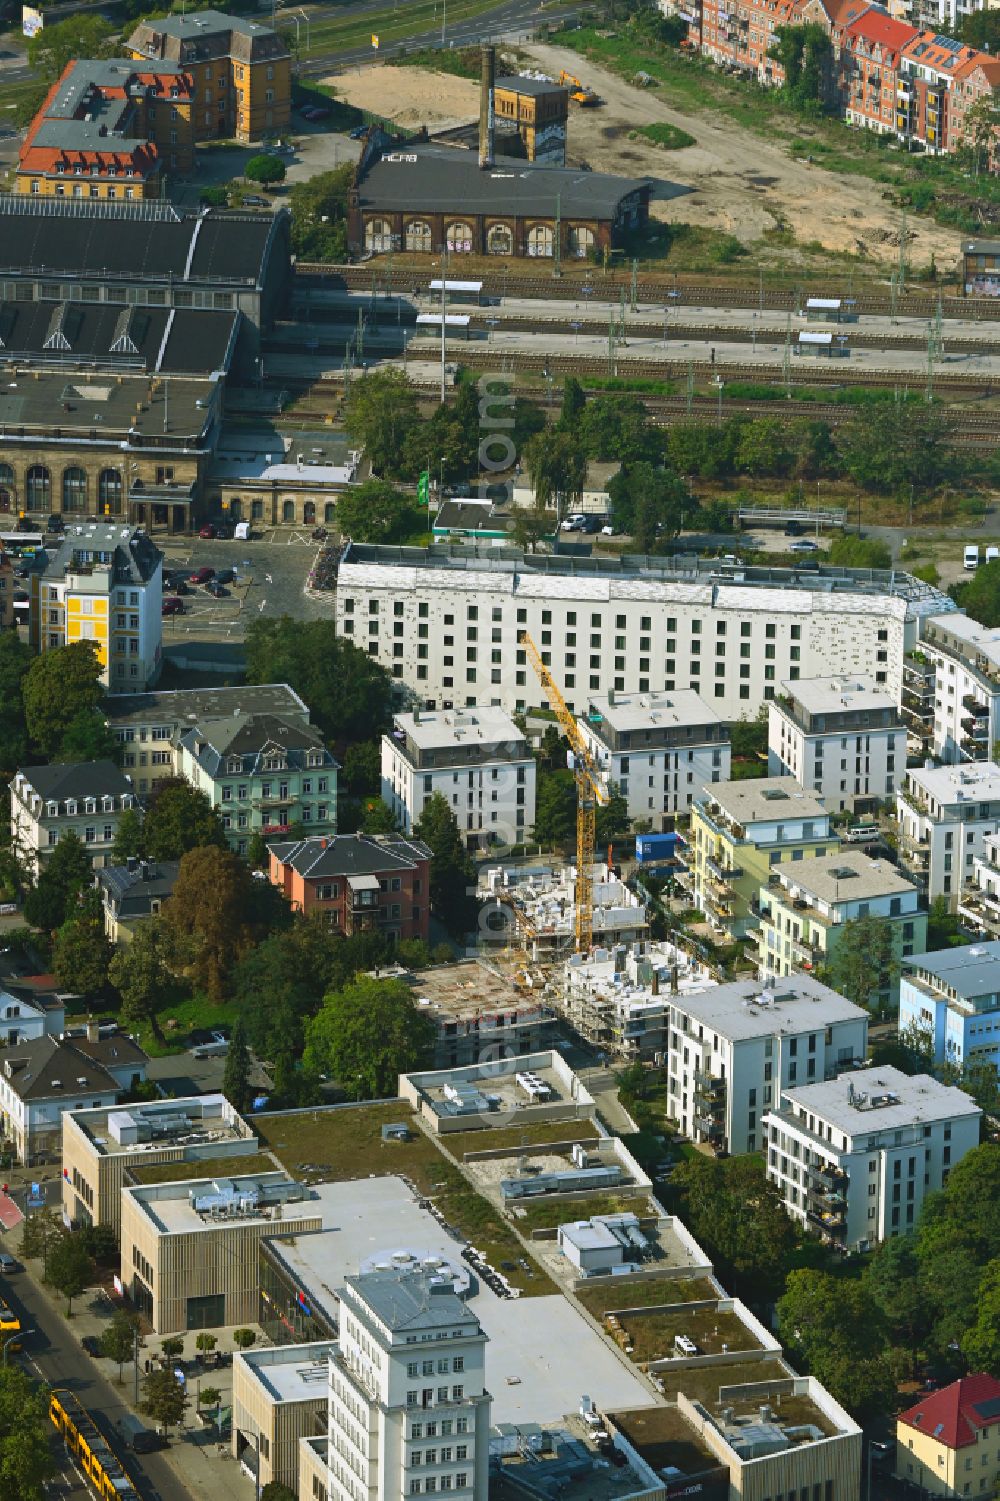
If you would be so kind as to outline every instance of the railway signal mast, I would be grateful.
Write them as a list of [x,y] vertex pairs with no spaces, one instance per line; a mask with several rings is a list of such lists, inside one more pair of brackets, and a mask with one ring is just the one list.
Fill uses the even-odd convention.
[[601,771],[593,760],[575,719],[549,669],[530,635],[526,631],[519,639],[573,752],[573,765],[577,794],[577,843],[575,891],[575,945],[577,953],[589,953],[593,942],[593,868],[596,837],[596,808],[609,802],[609,794]]

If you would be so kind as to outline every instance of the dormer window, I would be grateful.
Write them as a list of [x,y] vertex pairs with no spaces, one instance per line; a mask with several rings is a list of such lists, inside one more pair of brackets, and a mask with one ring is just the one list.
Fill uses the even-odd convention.
[[59,161],[56,165],[56,169],[57,173],[64,173],[66,169],[65,163]]
[[88,798],[85,802],[85,812],[89,814],[96,812],[96,800],[93,798]]
[[59,806],[57,802],[48,802],[46,805],[46,815],[51,818],[57,817],[59,813]]
[[66,804],[66,812],[67,816],[75,816],[77,813],[77,804],[75,800],[68,800]]
[[238,774],[241,769],[241,762],[239,758],[230,758],[227,763],[227,769],[230,774]]
[[321,751],[309,751],[307,758],[307,765],[310,767],[320,767],[323,763],[323,755]]
[[102,800],[102,810],[105,812],[110,812],[114,811],[114,798],[110,796],[105,796]]

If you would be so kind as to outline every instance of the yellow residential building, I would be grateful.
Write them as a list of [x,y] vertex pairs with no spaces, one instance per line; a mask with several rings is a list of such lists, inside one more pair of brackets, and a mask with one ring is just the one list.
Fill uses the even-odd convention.
[[975,1374],[961,1378],[939,1391],[930,1393],[897,1418],[895,1474],[903,1481],[928,1495],[960,1498],[993,1497],[1000,1482],[1000,1380],[985,1374]]

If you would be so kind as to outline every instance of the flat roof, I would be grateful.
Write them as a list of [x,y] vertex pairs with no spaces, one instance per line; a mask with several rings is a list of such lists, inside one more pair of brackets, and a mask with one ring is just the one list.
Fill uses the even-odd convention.
[[859,849],[842,849],[828,855],[780,863],[770,873],[786,891],[799,890],[833,906],[842,903],[904,893],[915,893],[917,888],[898,868],[887,860],[873,859]]
[[943,806],[1000,799],[1000,765],[992,761],[965,763],[959,766],[945,766],[926,768],[907,768],[907,782],[922,790],[930,799]]
[[848,569],[813,563],[783,568],[720,561],[684,554],[671,558],[626,554],[619,557],[533,554],[514,547],[439,543],[422,548],[350,542],[338,558],[340,587],[385,587],[400,591],[420,589],[452,593],[457,585],[483,593],[550,598],[592,599],[596,605],[622,597],[665,603],[697,603],[736,610],[760,608],[760,589],[769,589],[768,609],[777,613],[842,612],[871,615],[871,597],[878,597],[887,616],[902,621],[911,606],[921,615],[931,610],[941,616],[953,602],[939,590],[900,570]]
[[843,304],[842,299],[838,298],[829,298],[809,297],[806,302],[807,309],[824,310],[839,310]]
[[543,1009],[541,996],[536,992],[520,988],[485,964],[474,959],[420,970],[406,980],[417,999],[433,1015],[444,1011],[450,1018],[475,1017],[484,1018],[494,1012],[508,1015],[513,1012]]
[[[578,1407],[583,1389],[602,1407],[652,1405],[656,1400],[638,1374],[631,1371],[573,1305],[560,1294],[512,1300],[500,1298],[479,1278],[466,1304],[488,1337],[492,1423],[552,1423]],[[460,1246],[427,1210],[423,1209],[399,1177],[383,1177],[325,1187],[324,1232],[271,1242],[272,1253],[335,1321],[338,1307],[337,1289],[371,1256],[409,1248],[461,1264]]]
[[288,684],[265,684],[155,691],[139,694],[113,694],[101,701],[104,714],[113,727],[135,724],[204,723],[213,719],[231,719],[236,712],[248,715],[267,714],[308,716],[308,709],[297,693]]
[[714,725],[722,722],[721,716],[696,690],[688,688],[678,690],[590,695],[587,701],[589,709],[597,712],[616,733],[675,725]]
[[[897,710],[898,706],[895,698],[869,676],[854,674],[844,674],[783,681],[781,685],[783,691],[811,715],[889,709]],[[774,705],[780,713],[783,707],[779,699]]]
[[980,655],[986,657],[992,666],[1000,665],[1000,627],[984,626],[961,611],[952,612],[928,616],[923,623],[923,631],[927,644],[934,646],[932,628],[937,627],[956,639],[969,650],[971,655]]
[[457,291],[481,293],[483,285],[482,281],[471,280],[439,279],[432,279],[429,284],[429,291]]
[[812,976],[798,973],[767,986],[754,982],[734,982],[670,998],[671,1004],[714,1031],[734,1041],[782,1033],[794,1034],[815,1031],[840,1022],[867,1020],[870,1014]]
[[759,823],[781,822],[791,819],[826,819],[828,812],[822,799],[791,777],[763,777],[715,782],[706,787],[703,797],[695,799],[697,804],[717,803],[733,821],[744,826]]
[[276,1191],[287,1185],[301,1188],[301,1197],[281,1200],[282,1217],[278,1224],[289,1228],[298,1220],[322,1217],[324,1189],[296,1185],[295,1180],[283,1169],[260,1173],[246,1174],[239,1172],[240,1160],[235,1156],[232,1171],[223,1178],[197,1177],[197,1162],[191,1178],[143,1185],[125,1190],[142,1209],[160,1232],[166,1234],[209,1232],[225,1224],[229,1227],[258,1223],[273,1217],[262,1210],[276,1204],[276,1199],[267,1199],[259,1212],[247,1212],[229,1220],[217,1220],[194,1208],[194,1197],[210,1197],[231,1186],[238,1193],[252,1194],[255,1189]]
[[[185,440],[198,447],[216,420],[218,386],[211,381],[172,375],[168,383],[163,377],[137,373],[105,374],[58,371],[41,368],[9,378],[12,371],[0,378],[0,430],[25,428],[46,434],[58,427],[65,437],[87,436],[99,425],[103,439],[119,438],[128,445],[135,437],[162,441]],[[5,234],[0,208],[0,244]]]
[[[972,1098],[959,1088],[943,1084],[927,1074],[909,1076],[892,1066],[880,1065],[839,1075],[833,1080],[782,1088],[782,1115],[787,1116],[784,1101],[841,1131],[849,1138],[929,1122],[982,1115],[982,1111]],[[885,1099],[885,1104],[873,1103]]]
[[537,78],[524,75],[506,75],[495,79],[494,90],[517,93],[526,96],[541,96],[555,92],[568,94],[568,89],[551,78]]
[[258,1350],[252,1349],[238,1353],[233,1359],[244,1363],[272,1399],[278,1403],[314,1400],[326,1402],[328,1395],[329,1371],[328,1355],[337,1349],[337,1340],[316,1340],[307,1344],[277,1345]]
[[528,749],[524,734],[512,718],[499,707],[478,707],[396,714],[393,723],[420,751],[445,750],[480,742],[490,745],[502,743],[517,747],[527,757]]
[[1000,993],[1000,941],[992,940],[903,957],[902,962],[904,970],[915,972],[919,970],[937,978],[960,998],[972,999],[984,995]]
[[449,313],[443,315],[439,312],[425,312],[418,314],[415,322],[419,325],[440,325],[443,316],[445,325],[468,328],[470,321],[470,315]]
[[280,432],[273,428],[239,429],[230,426],[223,429],[209,469],[213,480],[286,483],[291,481],[344,486],[355,480],[361,452],[352,446],[345,434],[335,431],[314,431]]

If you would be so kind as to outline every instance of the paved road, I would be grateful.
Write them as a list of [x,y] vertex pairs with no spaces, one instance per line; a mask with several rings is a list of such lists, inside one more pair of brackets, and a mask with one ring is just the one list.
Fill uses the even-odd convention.
[[[85,1354],[65,1327],[48,1299],[26,1271],[9,1280],[10,1300],[21,1316],[23,1327],[36,1331],[26,1338],[24,1353],[9,1358],[18,1360],[45,1383],[69,1389],[110,1434],[115,1420],[128,1411],[120,1392],[103,1375],[97,1363]],[[194,1493],[181,1482],[162,1454],[150,1454],[140,1458],[129,1454],[127,1461],[128,1468],[145,1501],[195,1501]],[[70,1483],[73,1478],[71,1466],[67,1460],[63,1466],[64,1495],[75,1494]]]

